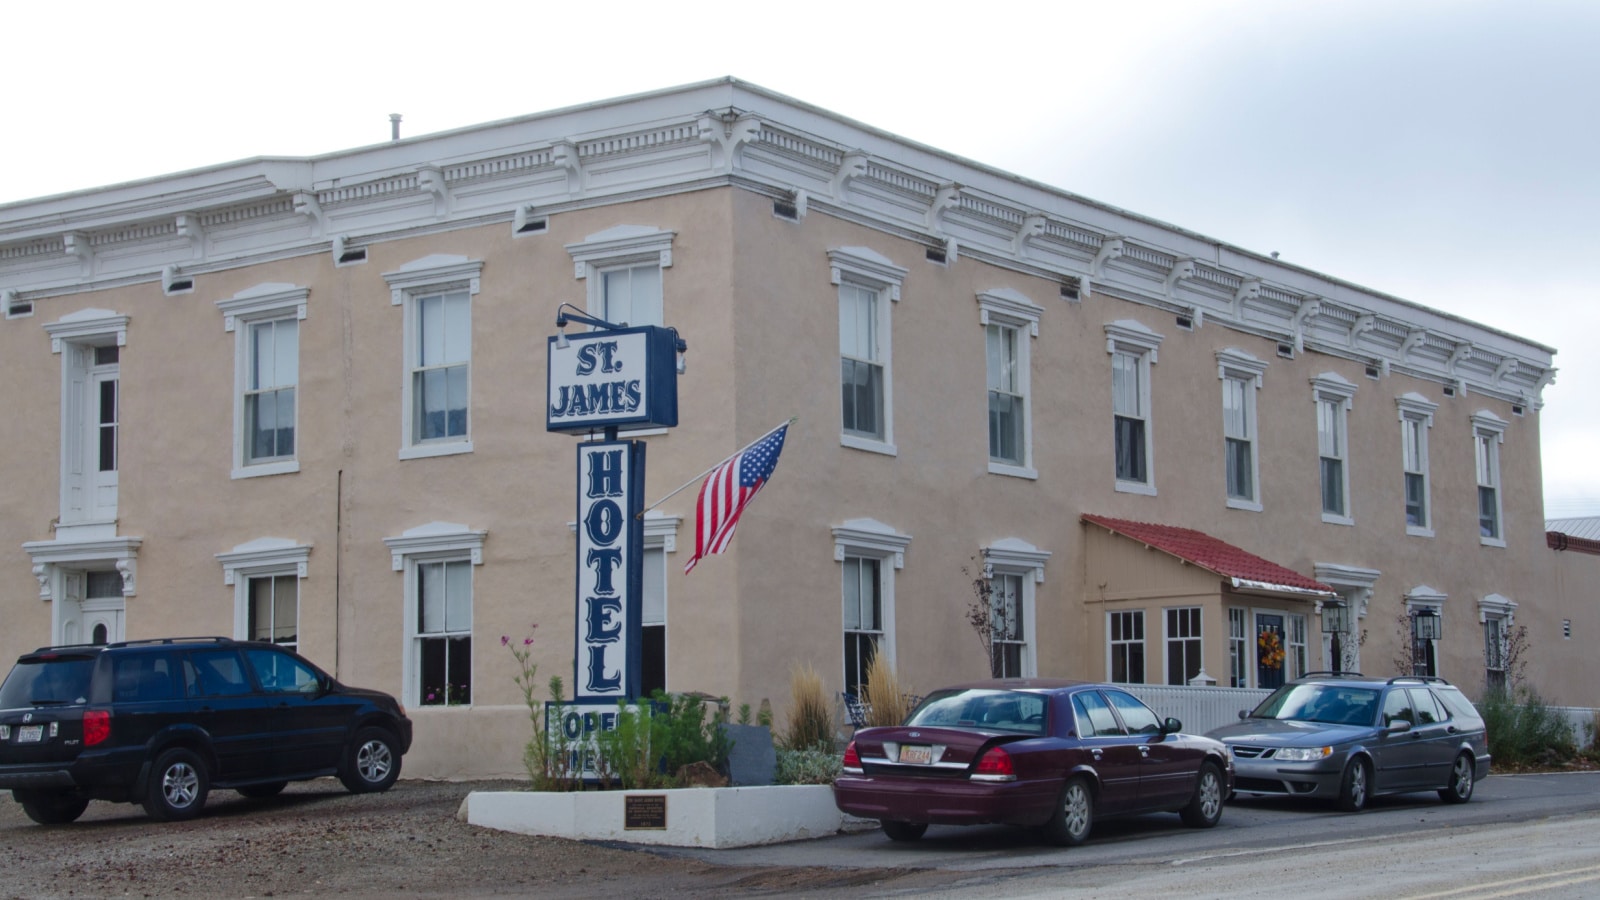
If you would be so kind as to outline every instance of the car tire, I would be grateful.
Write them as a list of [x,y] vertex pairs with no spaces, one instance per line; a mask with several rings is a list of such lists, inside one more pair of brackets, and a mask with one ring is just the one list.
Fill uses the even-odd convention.
[[279,781],[259,784],[247,785],[236,788],[237,793],[249,798],[258,799],[269,798],[278,795],[286,788],[287,782]]
[[927,830],[928,825],[924,823],[914,823],[891,820],[881,820],[881,824],[884,834],[893,841],[902,842],[914,842],[919,840]]
[[14,798],[21,804],[26,815],[35,822],[42,825],[53,825],[68,824],[78,819],[86,809],[89,801],[63,792],[35,791],[20,791],[14,791]]
[[177,821],[195,818],[203,808],[209,789],[209,777],[204,761],[194,752],[185,748],[174,748],[161,753],[152,767],[143,802],[144,809],[150,817],[159,821]]
[[1179,811],[1181,819],[1185,825],[1194,828],[1213,828],[1220,820],[1224,803],[1223,776],[1215,763],[1208,761],[1201,764],[1194,794],[1187,805]]
[[1053,843],[1062,846],[1080,846],[1087,838],[1092,828],[1094,800],[1093,793],[1087,780],[1080,776],[1068,780],[1059,797],[1054,814],[1045,827],[1046,834]]
[[1365,759],[1357,758],[1349,761],[1341,778],[1337,804],[1339,809],[1348,812],[1359,812],[1365,808],[1370,794],[1371,786],[1371,770]]
[[399,776],[401,765],[401,756],[396,747],[396,740],[390,732],[376,727],[368,727],[359,730],[347,749],[345,761],[339,776],[342,783],[352,793],[382,792],[388,790]]
[[1456,759],[1452,767],[1448,784],[1438,792],[1442,800],[1448,803],[1466,803],[1471,799],[1475,784],[1475,760],[1470,754],[1462,753]]

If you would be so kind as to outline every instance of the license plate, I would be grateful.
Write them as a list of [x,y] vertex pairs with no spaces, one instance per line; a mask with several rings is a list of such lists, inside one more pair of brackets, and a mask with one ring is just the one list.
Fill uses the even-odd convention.
[[901,746],[899,761],[904,764],[912,764],[927,765],[932,763],[931,746]]
[[43,725],[25,725],[20,727],[17,739],[19,743],[40,742],[43,738]]

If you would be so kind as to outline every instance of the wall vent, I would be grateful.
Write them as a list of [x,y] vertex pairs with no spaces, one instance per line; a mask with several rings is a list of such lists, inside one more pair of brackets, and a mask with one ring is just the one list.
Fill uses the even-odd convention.
[[1365,367],[1366,377],[1375,380],[1379,379],[1381,373],[1379,367],[1370,365]]
[[777,217],[792,221],[798,221],[798,207],[796,203],[791,200],[783,199],[774,200],[773,207],[773,214]]
[[947,255],[944,249],[930,247],[925,249],[925,257],[928,261],[944,265],[947,261]]
[[1293,359],[1295,354],[1293,345],[1288,343],[1277,343],[1277,355],[1282,358],[1289,359]]

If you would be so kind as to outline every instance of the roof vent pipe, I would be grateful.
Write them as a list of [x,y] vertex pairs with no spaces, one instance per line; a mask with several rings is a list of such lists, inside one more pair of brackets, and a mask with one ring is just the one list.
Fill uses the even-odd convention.
[[391,125],[391,141],[398,141],[400,138],[400,123],[402,119],[402,115],[398,113],[390,113],[389,118]]

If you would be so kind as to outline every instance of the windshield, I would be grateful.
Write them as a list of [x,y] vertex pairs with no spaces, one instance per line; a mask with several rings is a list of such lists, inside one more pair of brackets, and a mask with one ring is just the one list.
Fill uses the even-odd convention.
[[95,660],[93,656],[19,660],[0,688],[0,709],[12,709],[85,703]]
[[1038,693],[985,689],[967,689],[936,692],[925,699],[907,720],[905,725],[969,727],[1043,735],[1046,698]]
[[1307,721],[1331,724],[1371,726],[1375,720],[1380,692],[1376,689],[1339,685],[1305,684],[1292,684],[1281,687],[1260,704],[1251,714],[1255,718]]

